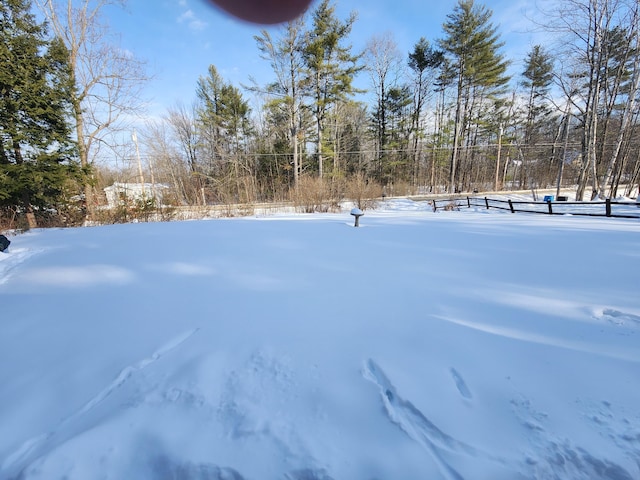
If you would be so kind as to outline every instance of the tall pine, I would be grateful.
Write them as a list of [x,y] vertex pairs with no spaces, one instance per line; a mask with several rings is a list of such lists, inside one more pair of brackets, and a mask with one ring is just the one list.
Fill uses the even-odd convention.
[[199,78],[196,95],[198,103],[197,112],[201,139],[205,142],[208,150],[209,163],[214,169],[206,173],[210,175],[221,174],[226,177],[235,196],[238,197],[243,191],[247,197],[251,196],[247,183],[242,181],[242,177],[252,170],[251,166],[246,163],[246,149],[252,129],[250,123],[250,108],[248,103],[237,88],[230,84],[226,83],[218,73],[214,65],[210,65],[208,70],[209,76]]
[[277,117],[284,116],[282,120],[278,118],[278,124],[285,122],[288,128],[287,137],[292,156],[293,178],[295,188],[298,189],[301,166],[299,151],[299,141],[304,126],[300,124],[303,117],[302,107],[302,99],[305,86],[303,79],[303,67],[302,52],[304,35],[305,17],[304,15],[281,27],[274,39],[267,30],[262,30],[261,34],[254,37],[263,58],[269,61],[277,80],[267,86],[266,90],[272,97],[266,108]]
[[523,78],[521,83],[527,90],[527,95],[528,99],[527,104],[525,134],[525,145],[529,146],[535,138],[535,135],[544,121],[550,113],[550,109],[547,104],[547,97],[553,78],[553,61],[550,55],[539,45],[534,45],[532,49],[528,54],[525,64],[525,68],[522,74]]
[[63,44],[56,40],[48,40],[44,25],[38,23],[30,11],[31,3],[27,0],[6,0],[0,4],[0,89],[0,206],[3,210],[26,214],[30,227],[37,227],[36,214],[63,206],[69,194],[76,193],[74,182],[80,178],[80,169],[77,164],[75,144],[72,140],[69,121],[71,108],[70,97],[73,86],[68,61],[68,53]]
[[331,4],[329,0],[323,0],[313,13],[312,28],[308,33],[303,51],[303,57],[307,72],[307,81],[312,91],[312,103],[311,107],[316,123],[316,148],[317,152],[319,177],[323,177],[323,136],[327,114],[332,106],[349,97],[354,91],[352,84],[354,76],[363,68],[357,64],[360,56],[351,53],[351,46],[345,44],[356,18],[355,14],[351,14],[344,22],[337,18],[335,12],[335,6]]
[[449,190],[454,191],[458,180],[458,166],[460,149],[465,133],[470,131],[470,123],[482,107],[483,102],[500,92],[510,79],[506,74],[508,63],[499,51],[503,44],[499,39],[497,28],[491,23],[492,11],[483,5],[475,4],[473,0],[459,0],[452,13],[447,16],[447,20],[443,25],[445,36],[439,43],[448,61],[447,65],[455,75],[455,86],[456,110],[454,124],[453,148],[450,163],[450,175]]

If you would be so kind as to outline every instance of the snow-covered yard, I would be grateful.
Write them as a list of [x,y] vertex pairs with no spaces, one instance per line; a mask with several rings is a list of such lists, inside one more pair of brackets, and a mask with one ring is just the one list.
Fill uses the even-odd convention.
[[640,479],[640,220],[514,214],[478,209],[433,213],[430,204],[395,199],[375,211],[367,211],[356,229],[348,210],[340,214],[284,215],[222,220],[137,224],[35,231],[11,237],[11,247],[0,255],[0,480],[185,479],[393,480],[400,479]]

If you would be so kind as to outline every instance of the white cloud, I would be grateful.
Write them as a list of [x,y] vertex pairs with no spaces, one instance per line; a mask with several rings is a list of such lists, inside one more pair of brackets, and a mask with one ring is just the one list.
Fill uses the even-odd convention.
[[186,23],[189,29],[195,31],[199,31],[204,29],[207,25],[207,23],[199,19],[191,9],[188,9],[180,15],[177,19],[178,23]]
[[128,49],[120,49],[120,53],[127,59],[134,59],[135,57],[135,56],[134,52]]
[[178,22],[181,23],[187,22],[192,20],[195,16],[195,15],[191,9],[188,9],[178,17]]

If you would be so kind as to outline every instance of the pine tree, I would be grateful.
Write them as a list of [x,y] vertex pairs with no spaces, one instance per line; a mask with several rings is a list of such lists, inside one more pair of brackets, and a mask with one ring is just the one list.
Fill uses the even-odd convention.
[[408,158],[406,152],[408,147],[411,128],[411,114],[412,94],[410,88],[405,85],[390,88],[384,102],[387,113],[387,118],[388,126],[387,130],[388,140],[387,145],[391,152],[389,152],[388,175],[385,183],[389,183],[399,179],[406,181],[409,179]]
[[196,95],[199,103],[197,111],[198,115],[199,125],[211,147],[211,153],[224,154],[234,154],[238,152],[249,131],[249,116],[250,110],[248,102],[244,100],[240,91],[232,85],[225,82],[212,64],[209,68],[209,76],[199,78]]
[[288,127],[288,135],[292,158],[294,188],[298,187],[301,168],[299,154],[299,138],[301,131],[302,107],[302,98],[305,87],[303,80],[303,72],[302,47],[304,32],[305,19],[304,15],[299,18],[289,22],[280,29],[278,36],[274,39],[267,30],[263,30],[259,36],[254,36],[262,57],[270,62],[277,80],[266,87],[267,92],[274,97],[269,103],[266,108],[273,113],[280,112],[284,115],[284,121]]
[[[211,164],[215,165],[217,172],[229,175],[233,181],[232,187],[234,195],[238,195],[240,189],[241,165],[246,144],[251,131],[249,119],[250,110],[248,102],[243,98],[241,92],[234,86],[225,82],[212,64],[209,68],[209,76],[198,79],[197,96],[199,104],[197,108],[198,122],[198,127],[201,133],[200,137],[206,143]],[[243,173],[250,169],[246,164],[242,167]]]
[[456,105],[453,146],[450,164],[450,175],[449,190],[454,191],[458,177],[458,157],[464,133],[470,126],[470,121],[477,114],[472,109],[480,109],[484,100],[500,93],[500,89],[506,85],[509,79],[505,74],[508,63],[498,51],[504,45],[499,40],[496,27],[491,23],[492,11],[483,5],[476,5],[473,0],[459,0],[453,12],[447,16],[447,21],[442,25],[446,36],[439,43],[448,60],[448,67],[455,73]]
[[0,205],[4,208],[25,212],[31,228],[36,226],[35,213],[59,206],[65,199],[68,188],[82,176],[77,162],[75,144],[71,139],[70,126],[72,79],[67,50],[59,40],[47,40],[45,26],[37,23],[30,11],[31,3],[27,0],[8,0],[0,5],[1,36],[0,49],[0,191]]
[[527,111],[525,129],[525,145],[531,145],[536,130],[539,126],[550,114],[550,110],[546,102],[544,101],[549,91],[553,78],[553,62],[550,55],[539,45],[535,45],[528,54],[525,64],[525,69],[522,74],[524,78],[521,83],[528,91]]
[[318,158],[319,178],[323,177],[323,134],[326,115],[331,106],[346,98],[354,92],[352,82],[355,75],[362,67],[358,66],[359,55],[352,55],[350,46],[345,46],[344,42],[349,35],[356,18],[355,14],[351,14],[347,20],[342,21],[335,16],[335,6],[330,4],[330,0],[323,0],[313,14],[313,26],[306,39],[303,56],[308,74],[307,81],[312,90],[312,109],[316,123],[316,151]]
[[197,82],[196,95],[197,100],[196,113],[201,141],[201,145],[207,158],[208,165],[214,165],[222,153],[220,146],[223,133],[221,113],[222,107],[221,102],[222,90],[225,84],[214,65],[208,66],[208,75],[204,77],[200,77]]

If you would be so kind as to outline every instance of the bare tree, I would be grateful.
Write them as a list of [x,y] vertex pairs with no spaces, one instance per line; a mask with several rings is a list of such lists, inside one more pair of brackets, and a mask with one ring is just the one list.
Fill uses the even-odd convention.
[[176,203],[181,204],[188,202],[191,199],[198,196],[198,192],[192,192],[191,172],[183,160],[175,143],[174,134],[169,127],[168,121],[152,121],[147,124],[143,136],[149,157],[149,162],[154,164],[157,180],[161,183],[169,183],[173,188],[173,196]]
[[402,76],[403,60],[396,43],[391,33],[387,32],[380,35],[376,35],[369,39],[366,46],[364,58],[376,98],[376,108],[374,114],[374,125],[376,137],[377,157],[378,164],[377,169],[377,177],[382,180],[383,172],[383,165],[388,139],[388,98],[390,89],[398,85],[398,79]]
[[179,103],[168,109],[165,119],[170,129],[183,164],[191,177],[191,181],[183,180],[189,184],[184,190],[189,203],[197,203],[201,201],[206,204],[203,193],[205,175],[212,174],[214,166],[211,156],[209,166],[202,165],[199,158],[203,145],[197,119],[197,106],[195,102],[189,107]]
[[[622,63],[625,69],[629,68],[631,75],[631,79],[629,83],[627,96],[623,108],[620,127],[614,144],[613,149],[606,166],[606,170],[602,179],[602,185],[605,189],[610,181],[616,164],[619,162],[625,137],[629,135],[631,130],[634,113],[636,109],[637,95],[640,85],[640,41],[639,14],[640,6],[635,1],[629,14],[628,33],[626,45]],[[615,189],[612,187],[609,196]],[[625,65],[628,61],[629,65]]]
[[192,105],[190,109],[186,107],[181,103],[177,103],[174,107],[170,107],[167,112],[166,119],[172,130],[178,143],[190,172],[195,173],[198,169],[198,151],[199,139],[196,116],[196,105]]
[[[55,35],[63,41],[68,51],[74,78],[75,90],[73,101],[76,134],[81,165],[86,168],[92,165],[99,153],[101,146],[112,147],[114,142],[109,137],[115,132],[127,129],[132,117],[142,111],[141,88],[148,78],[144,70],[144,64],[129,51],[118,46],[113,35],[100,18],[102,9],[111,5],[124,5],[124,0],[35,0],[45,16]],[[85,185],[86,202],[90,213],[93,206],[93,195],[90,185]]]
[[582,200],[589,175],[593,182],[592,196],[598,195],[600,188],[596,168],[597,135],[598,131],[598,103],[603,85],[601,81],[605,58],[603,46],[605,33],[610,27],[611,18],[609,10],[609,1],[590,0],[578,8],[577,12],[584,12],[587,25],[584,47],[588,66],[587,75],[588,81],[584,103],[583,158],[584,162],[579,181],[576,198]]
[[566,49],[563,53],[566,63],[573,63],[568,77],[580,78],[582,87],[577,90],[575,97],[575,106],[578,110],[582,137],[582,160],[575,199],[582,200],[587,186],[591,181],[592,197],[603,195],[620,160],[623,145],[631,133],[639,83],[638,70],[639,65],[638,54],[638,0],[563,0],[556,9],[555,20],[548,22],[547,28],[563,34],[562,39]]

